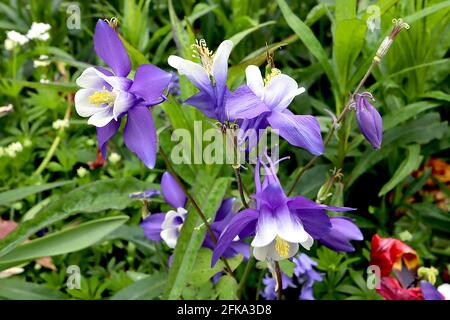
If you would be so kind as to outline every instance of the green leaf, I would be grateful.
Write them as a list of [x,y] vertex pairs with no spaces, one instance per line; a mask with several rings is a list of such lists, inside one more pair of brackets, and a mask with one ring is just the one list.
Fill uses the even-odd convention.
[[0,258],[0,271],[44,256],[54,256],[77,251],[88,247],[94,244],[110,233],[128,220],[128,216],[122,215],[98,219],[84,223],[78,226],[53,233],[44,237],[40,238],[19,246]]
[[228,39],[231,40],[233,43],[234,47],[236,47],[238,43],[244,39],[245,37],[254,32],[260,29],[269,25],[275,24],[275,22],[273,21],[268,21],[264,23],[263,23],[251,28],[249,28],[234,35],[230,38]]
[[158,297],[162,294],[165,284],[167,280],[167,274],[163,273],[155,273],[135,282],[119,291],[115,295],[111,297],[111,300],[151,300]]
[[6,237],[0,241],[0,258],[35,233],[40,230],[56,222],[64,219],[75,213],[85,212],[86,213],[92,213],[104,211],[110,209],[122,210],[127,207],[130,203],[137,200],[129,198],[129,194],[135,192],[144,190],[150,188],[156,188],[156,185],[140,181],[134,178],[126,178],[122,179],[112,179],[96,181],[82,186],[73,190],[64,196],[51,203],[37,214],[34,219],[23,222],[12,232]]
[[[224,268],[223,263],[220,259],[212,269],[211,267],[212,255],[212,251],[205,248],[201,248],[197,255],[195,263],[188,280],[188,283],[194,286],[198,286],[199,287],[212,278],[216,273],[220,272]],[[227,259],[231,269],[234,270],[240,264],[243,259],[243,255],[238,255],[231,259]]]
[[0,298],[6,299],[17,300],[46,300],[67,299],[67,296],[60,292],[55,290],[52,290],[41,285],[20,280],[16,279],[0,279]]
[[429,15],[444,9],[450,7],[450,0],[447,0],[430,6],[416,12],[404,18],[405,21],[410,24]]
[[356,0],[336,0],[335,11],[336,22],[338,26],[342,21],[354,19],[356,14]]
[[[164,299],[175,299],[179,298],[189,279],[199,251],[206,233],[206,227],[202,226],[203,222],[195,208],[191,207],[179,235],[173,257],[173,262],[169,272],[168,282],[164,294]],[[228,187],[229,182],[229,178],[219,178],[215,179],[203,173],[199,173],[194,194],[198,203],[209,222],[213,220]]]
[[337,23],[337,24],[333,49],[337,67],[340,90],[341,94],[344,94],[349,91],[348,85],[351,74],[351,70],[356,59],[363,48],[367,27],[364,21],[356,19],[351,20],[345,20]]
[[318,59],[333,86],[337,88],[337,82],[336,77],[330,62],[324,49],[319,41],[309,27],[301,20],[295,15],[284,0],[276,0],[281,10],[283,15],[291,29],[298,35],[300,39],[313,56]]
[[238,290],[238,284],[234,278],[228,275],[223,275],[219,280],[216,285],[216,289],[218,293],[219,296],[218,296],[220,300],[238,300],[237,292]]
[[59,181],[45,184],[29,186],[16,189],[0,193],[0,205],[6,205],[13,202],[23,199],[31,195],[62,186],[74,183],[74,181]]
[[415,170],[417,170],[423,158],[420,154],[420,145],[414,144],[415,145],[408,146],[406,159],[402,162],[395,172],[391,179],[383,186],[378,195],[379,197],[384,195],[396,187],[400,183]]

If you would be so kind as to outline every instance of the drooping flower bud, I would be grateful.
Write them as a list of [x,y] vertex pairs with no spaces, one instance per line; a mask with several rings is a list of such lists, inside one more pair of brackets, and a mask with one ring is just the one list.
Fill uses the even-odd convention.
[[376,149],[380,148],[382,141],[382,136],[383,128],[382,119],[380,115],[374,106],[370,103],[370,99],[374,100],[370,93],[363,93],[358,96],[356,103],[356,117],[359,128],[361,132],[364,136],[367,141]]

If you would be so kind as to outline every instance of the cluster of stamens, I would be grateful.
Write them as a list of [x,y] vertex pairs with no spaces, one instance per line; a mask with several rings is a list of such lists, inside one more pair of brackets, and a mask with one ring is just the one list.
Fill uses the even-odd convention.
[[213,53],[213,51],[209,50],[206,44],[206,41],[203,39],[197,40],[196,38],[196,43],[192,45],[192,46],[194,53],[193,57],[196,57],[197,54],[200,59],[203,67],[209,75],[212,75]]
[[113,105],[116,98],[116,94],[110,91],[106,90],[105,86],[104,88],[103,86],[103,90],[94,92],[88,99],[90,104],[96,105],[97,106],[101,106],[105,104],[109,105],[107,106],[111,106]]
[[289,243],[285,240],[281,238],[277,235],[275,239],[275,248],[278,254],[283,258],[287,258],[289,255]]
[[271,70],[270,74],[267,74],[264,80],[265,87],[266,86],[267,86],[270,81],[276,76],[281,74],[281,71],[279,69],[275,68],[271,68]]

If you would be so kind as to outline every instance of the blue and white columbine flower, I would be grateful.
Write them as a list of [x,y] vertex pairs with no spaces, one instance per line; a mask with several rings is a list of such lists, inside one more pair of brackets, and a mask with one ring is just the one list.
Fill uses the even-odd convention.
[[126,146],[142,160],[148,168],[153,168],[156,161],[157,136],[152,116],[149,107],[159,104],[164,100],[164,92],[168,86],[171,79],[171,74],[151,64],[144,64],[139,66],[135,73],[134,80],[127,78],[131,70],[131,63],[126,50],[116,31],[106,21],[98,20],[94,37],[94,47],[97,54],[112,70],[112,72],[100,67],[88,67],[75,82],[82,88],[75,94],[75,109],[80,116],[89,118],[88,123],[97,127],[97,139],[104,158],[106,158],[106,143],[119,129],[122,118],[126,115],[127,121],[124,131],[124,139]]
[[287,197],[284,192],[275,172],[275,165],[266,154],[269,167],[264,164],[265,176],[261,184],[260,179],[260,159],[255,169],[255,183],[256,191],[253,197],[256,201],[256,208],[248,208],[235,215],[222,233],[215,248],[212,259],[213,266],[237,235],[241,239],[255,235],[251,244],[255,258],[259,260],[277,261],[289,258],[296,254],[300,245],[309,250],[315,239],[336,251],[353,251],[354,249],[348,241],[353,240],[362,240],[363,236],[357,226],[352,223],[350,219],[343,217],[329,217],[325,210],[340,212],[354,210],[353,208],[328,206],[320,204],[301,196]]
[[294,115],[291,111],[287,109],[295,97],[305,91],[304,87],[299,87],[296,81],[287,75],[283,74],[277,69],[273,68],[271,74],[264,80],[258,67],[250,64],[246,69],[247,84],[240,87],[227,98],[226,103],[226,112],[230,119],[240,120],[241,136],[241,140],[245,139],[245,132],[249,129],[262,130],[270,126],[292,145],[304,148],[314,155],[321,155],[324,151],[324,145],[321,135],[319,123],[314,116],[306,115]]
[[226,84],[228,72],[228,59],[233,47],[232,41],[226,40],[222,42],[215,53],[209,50],[206,45],[206,42],[202,39],[194,45],[202,64],[200,64],[172,55],[168,58],[168,64],[179,71],[179,75],[184,75],[192,82],[199,92],[185,101],[186,104],[194,106],[204,113],[208,118],[216,119],[222,123],[229,120],[225,112],[225,102],[229,91]]

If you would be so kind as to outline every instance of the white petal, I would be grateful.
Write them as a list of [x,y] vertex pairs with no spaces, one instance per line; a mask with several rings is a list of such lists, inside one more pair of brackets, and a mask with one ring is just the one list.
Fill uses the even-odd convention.
[[126,112],[135,104],[137,100],[134,95],[125,91],[119,91],[113,105],[113,114],[115,119],[117,120],[117,117],[121,114]]
[[287,206],[280,206],[275,213],[277,224],[278,235],[283,239],[289,242],[297,243],[301,243],[307,241],[309,235],[304,229],[299,219],[298,219],[293,215],[290,212]]
[[82,117],[87,117],[91,116],[96,113],[102,111],[102,107],[92,104],[89,103],[89,97],[97,91],[94,89],[81,89],[76,92],[74,100],[75,100],[75,108],[78,114]]
[[264,81],[259,68],[255,65],[251,65],[246,68],[246,76],[247,86],[252,90],[254,94],[262,99],[264,95]]
[[270,211],[264,208],[263,207],[257,223],[256,234],[251,244],[254,247],[261,247],[267,245],[272,242],[275,238],[277,234],[277,223],[275,219]]
[[450,284],[446,283],[442,284],[436,289],[444,296],[445,300],[450,300]]
[[161,237],[166,243],[170,248],[175,248],[177,241],[178,236],[178,232],[177,228],[168,228],[170,229],[165,229],[161,231],[160,235]]
[[305,249],[310,250],[310,249],[312,246],[314,242],[314,240],[308,233],[308,237],[306,241],[302,242],[301,243],[301,244]]
[[212,71],[215,81],[219,83],[225,84],[227,80],[228,62],[229,56],[233,47],[233,42],[230,40],[224,40],[220,45],[215,53],[213,58]]
[[78,77],[76,81],[77,85],[83,88],[87,88],[101,90],[105,85],[105,81],[102,76],[98,75],[102,73],[97,70],[93,67],[88,67],[90,68],[85,69],[82,74]]
[[94,114],[89,118],[88,123],[97,127],[103,127],[107,125],[114,118],[113,113],[112,107],[96,107],[101,109],[99,110],[102,110]]
[[256,259],[260,261],[265,261],[267,256],[267,253],[271,244],[268,244],[270,245],[259,247],[254,247],[253,250],[253,254]]
[[165,229],[174,228],[174,220],[178,217],[180,217],[180,215],[177,211],[171,210],[166,213],[165,218],[161,226],[162,229]]
[[208,74],[202,66],[198,64],[188,60],[175,56],[171,55],[168,59],[168,64],[174,68],[178,70],[181,75],[185,75],[198,89],[202,89],[207,91],[213,97],[212,91],[211,93],[212,88],[210,79]]
[[280,103],[276,110],[282,110],[287,108],[295,97],[305,92],[306,91],[304,87],[300,87],[295,90],[290,92],[290,94],[286,95],[286,96]]
[[[299,91],[297,83],[294,79],[284,74],[280,74],[272,78],[265,89],[264,101],[270,109],[280,111],[287,107],[288,105]],[[286,99],[287,96],[290,99]],[[290,102],[287,104],[285,103]]]

